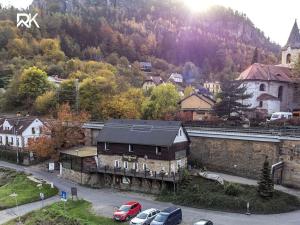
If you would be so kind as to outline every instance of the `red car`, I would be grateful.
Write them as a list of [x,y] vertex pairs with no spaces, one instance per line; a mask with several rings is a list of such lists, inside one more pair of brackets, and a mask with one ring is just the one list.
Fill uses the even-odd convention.
[[120,207],[117,211],[115,211],[113,215],[113,219],[120,221],[125,221],[130,219],[134,217],[140,212],[141,212],[142,207],[140,203],[136,202],[128,202]]

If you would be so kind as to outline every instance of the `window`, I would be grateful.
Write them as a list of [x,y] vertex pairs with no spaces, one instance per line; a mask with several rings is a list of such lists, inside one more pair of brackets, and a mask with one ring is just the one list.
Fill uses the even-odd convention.
[[183,135],[182,134],[182,130],[180,128],[179,132],[179,136]]
[[128,162],[126,161],[124,161],[124,169],[128,169]]
[[283,86],[279,86],[278,91],[278,98],[281,102],[282,101],[283,95]]
[[260,101],[259,103],[259,107],[263,107],[263,101]]
[[161,147],[160,146],[156,146],[156,155],[161,155],[162,154],[161,149]]
[[8,136],[6,136],[5,139],[5,144],[8,145],[9,144],[8,141]]
[[2,146],[2,136],[0,136],[0,143]]
[[129,144],[129,152],[133,152],[133,149],[131,144]]
[[13,137],[11,137],[11,141],[10,142],[12,146],[14,142],[14,141]]
[[114,164],[115,168],[120,168],[120,162],[117,160],[116,159]]
[[35,134],[35,129],[36,128],[32,127],[32,134]]
[[265,84],[260,84],[259,89],[261,91],[265,91],[266,87],[265,89]]
[[134,162],[132,166],[133,170],[134,170],[138,171],[138,163],[136,162]]
[[19,138],[16,138],[16,146],[19,146]]
[[291,54],[287,54],[286,58],[286,62],[287,64],[291,63]]
[[180,169],[182,167],[182,163],[181,160],[177,160],[177,169]]
[[110,143],[106,142],[104,144],[104,148],[107,152],[109,149],[109,144]]

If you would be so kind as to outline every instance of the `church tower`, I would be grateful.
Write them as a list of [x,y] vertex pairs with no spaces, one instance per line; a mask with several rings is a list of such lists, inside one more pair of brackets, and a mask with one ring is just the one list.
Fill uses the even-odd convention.
[[300,55],[300,35],[299,30],[296,19],[295,22],[291,31],[290,35],[286,44],[282,49],[282,64],[287,66],[291,67],[297,62]]

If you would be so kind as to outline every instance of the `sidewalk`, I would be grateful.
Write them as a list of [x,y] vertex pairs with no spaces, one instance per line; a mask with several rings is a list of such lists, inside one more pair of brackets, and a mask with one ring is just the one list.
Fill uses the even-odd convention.
[[[246,178],[241,177],[227,174],[216,172],[206,171],[209,173],[211,173],[216,174],[220,176],[225,180],[230,182],[243,184],[252,185],[257,185],[257,180]],[[300,198],[300,190],[296,189],[294,189],[286,187],[279,185],[275,185],[274,187],[275,189],[292,195],[296,196]]]
[[[7,209],[0,211],[0,224],[3,224],[13,219],[18,218],[18,216],[22,216],[34,210],[37,210],[42,208],[42,201],[37,201],[39,202],[35,202],[19,206],[18,208],[16,207]],[[51,204],[60,200],[58,196],[54,196],[45,200],[43,205],[46,206]]]

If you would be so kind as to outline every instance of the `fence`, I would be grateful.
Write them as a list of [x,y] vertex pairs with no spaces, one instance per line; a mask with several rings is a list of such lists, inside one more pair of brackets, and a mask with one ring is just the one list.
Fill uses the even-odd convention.
[[[25,152],[21,151],[17,152],[17,150],[7,146],[1,146],[0,149],[0,160],[6,161],[14,163],[16,163],[19,161],[20,164],[22,164],[26,162],[28,159],[28,165],[30,161],[29,159],[30,157],[29,152]],[[19,159],[18,161],[17,159],[17,155]]]

